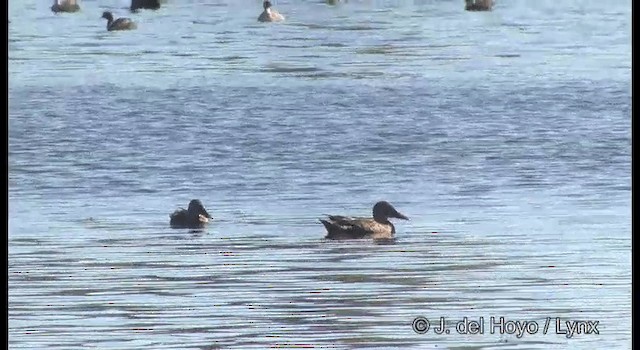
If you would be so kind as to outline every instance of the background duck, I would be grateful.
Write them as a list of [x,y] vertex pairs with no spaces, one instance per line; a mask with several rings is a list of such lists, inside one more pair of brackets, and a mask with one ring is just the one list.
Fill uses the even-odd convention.
[[107,31],[122,30],[129,30],[136,29],[137,25],[131,19],[127,18],[119,18],[114,20],[112,13],[108,11],[104,11],[101,18],[107,19]]
[[149,9],[156,10],[160,8],[161,4],[159,0],[132,0],[131,3],[130,9],[133,13],[134,12],[140,9]]
[[385,201],[380,201],[375,204],[373,208],[373,218],[359,218],[342,216],[328,215],[328,220],[320,219],[327,231],[326,239],[359,239],[363,238],[384,239],[391,239],[395,233],[395,227],[388,219],[393,217],[405,220],[409,220],[406,216],[397,211],[391,204]]
[[465,0],[465,10],[470,11],[491,11],[494,4],[494,0]]
[[51,10],[56,13],[61,12],[76,12],[80,10],[80,6],[77,4],[77,0],[54,0]]
[[266,0],[265,2],[264,0],[263,6],[264,10],[263,11],[258,18],[259,23],[260,22],[273,22],[284,21],[284,16],[282,15],[274,9],[273,10],[272,5],[270,1]]
[[170,215],[170,226],[173,228],[202,228],[212,218],[206,210],[200,200],[194,199],[190,201],[187,209],[180,208]]

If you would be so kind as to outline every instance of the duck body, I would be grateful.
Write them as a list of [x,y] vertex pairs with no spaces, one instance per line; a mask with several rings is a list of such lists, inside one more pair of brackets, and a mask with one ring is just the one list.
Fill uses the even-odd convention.
[[80,10],[80,6],[78,5],[76,0],[67,0],[59,1],[61,0],[56,0],[52,6],[51,9],[54,13],[64,12],[71,13],[76,12]]
[[365,238],[380,239],[391,239],[395,233],[395,226],[390,222],[378,222],[371,218],[357,218],[333,215],[329,215],[328,220],[320,219],[327,231],[327,239],[341,240],[346,239],[361,239]]
[[160,9],[161,5],[159,0],[132,0],[130,8],[131,11],[134,12],[140,9],[148,9],[155,10]]
[[170,226],[173,228],[190,228],[194,229],[198,228],[202,228],[213,218],[208,213],[200,201],[194,198],[189,204],[188,209],[179,208],[170,215]]
[[131,19],[127,18],[119,18],[114,20],[112,13],[107,11],[103,13],[102,18],[107,19],[107,31],[124,30],[132,30],[137,28],[137,25]]
[[491,11],[494,4],[494,0],[465,0],[465,10],[468,11]]
[[408,218],[396,210],[387,201],[382,201],[374,204],[373,214],[373,218],[354,217],[334,215],[328,215],[326,219],[319,219],[324,226],[327,232],[326,238],[335,240],[372,238],[373,239],[392,239],[395,234],[395,226],[387,219],[393,217],[408,220]]
[[264,10],[263,11],[258,18],[259,23],[260,22],[277,22],[284,21],[285,19],[283,15],[282,15],[274,9],[273,9],[270,1],[264,1],[263,6]]

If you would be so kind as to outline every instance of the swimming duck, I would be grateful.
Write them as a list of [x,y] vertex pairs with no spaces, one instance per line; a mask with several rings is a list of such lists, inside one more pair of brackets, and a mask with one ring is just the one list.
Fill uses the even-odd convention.
[[129,30],[136,29],[137,25],[131,19],[127,18],[119,18],[114,21],[112,13],[108,11],[103,12],[101,19],[102,18],[108,19],[107,28],[108,31],[121,30]]
[[470,11],[491,11],[494,4],[494,0],[465,0],[465,10]]
[[78,4],[77,5],[77,0],[54,0],[51,10],[56,13],[61,12],[76,12],[80,10],[80,8]]
[[269,0],[265,0],[263,4],[264,11],[262,12],[258,18],[259,23],[260,22],[273,22],[284,21],[284,16],[282,15],[274,9],[272,9],[272,5],[270,1]]
[[170,226],[173,228],[202,228],[212,218],[206,210],[200,200],[194,199],[190,201],[187,210],[180,208],[178,209],[170,215]]
[[160,1],[158,0],[132,0],[131,3],[130,9],[133,13],[139,9],[149,9],[156,10],[160,8]]
[[340,216],[328,215],[328,220],[320,219],[327,231],[326,239],[359,239],[363,238],[384,239],[391,239],[395,233],[395,226],[387,219],[392,218],[397,218],[405,220],[409,220],[406,216],[397,211],[391,204],[385,201],[380,201],[375,204],[373,208],[373,218],[360,218]]

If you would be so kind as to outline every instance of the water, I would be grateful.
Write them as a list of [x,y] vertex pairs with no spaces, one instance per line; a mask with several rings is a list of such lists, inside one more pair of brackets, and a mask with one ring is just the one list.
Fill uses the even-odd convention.
[[[80,13],[53,15],[46,1],[9,1],[9,347],[14,348],[186,349],[296,347],[324,348],[509,349],[629,349],[631,345],[631,176],[630,1],[499,1],[492,13],[465,13],[462,1],[356,1],[332,7],[321,1],[278,1],[273,5],[288,18],[283,24],[257,24],[261,1],[170,1],[159,11],[126,12],[127,2],[83,1]],[[375,200],[387,200],[412,221],[396,223],[396,242],[325,241],[321,214],[368,215]],[[168,228],[169,213],[198,197],[215,219],[202,233]],[[523,335],[490,333],[490,316],[537,323],[539,330]],[[598,334],[556,335],[555,319],[566,320],[598,321]],[[138,31],[107,33],[101,12],[106,10],[138,21]],[[451,334],[416,334],[410,325],[416,316],[426,316],[434,325],[445,316]],[[464,317],[485,322],[484,334],[458,334],[454,325]],[[542,334],[547,317],[551,326]]]

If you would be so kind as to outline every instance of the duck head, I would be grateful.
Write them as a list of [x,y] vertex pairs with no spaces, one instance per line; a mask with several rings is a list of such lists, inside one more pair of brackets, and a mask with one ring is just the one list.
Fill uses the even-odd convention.
[[271,6],[272,8],[272,5],[270,1],[266,0],[265,2],[264,0],[263,7],[266,10],[270,8]]
[[108,11],[104,11],[106,12],[103,12],[102,16],[100,17],[106,19],[111,22],[112,20],[113,22],[113,16],[111,12]]
[[391,204],[386,201],[380,201],[375,204],[373,208],[373,216],[376,221],[380,221],[385,222],[389,218],[397,218],[405,220],[409,220],[409,218],[397,211]]
[[196,215],[196,213],[199,217],[201,216],[200,220],[208,219],[212,219],[212,218],[206,210],[200,200],[196,199],[194,199],[190,201],[187,211],[192,214]]

